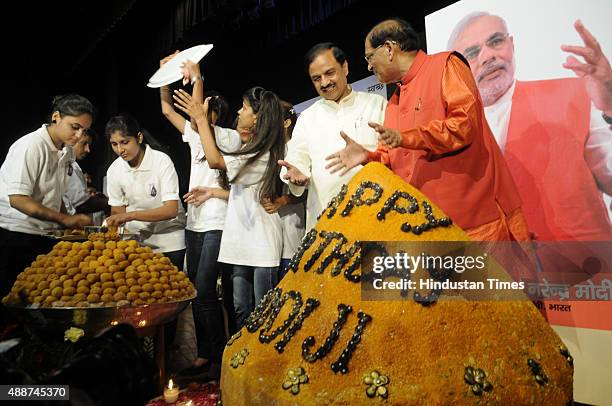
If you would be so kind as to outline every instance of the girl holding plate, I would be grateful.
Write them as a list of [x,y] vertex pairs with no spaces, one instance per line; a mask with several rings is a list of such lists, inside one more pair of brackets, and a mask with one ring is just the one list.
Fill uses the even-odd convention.
[[[261,204],[265,199],[275,200],[282,192],[277,161],[283,158],[285,149],[283,122],[283,112],[277,95],[260,87],[254,87],[244,92],[242,108],[238,111],[238,127],[240,132],[232,130],[233,137],[241,142],[239,149],[231,151],[220,151],[215,142],[213,134],[206,118],[210,101],[208,97],[203,104],[193,101],[189,94],[181,90],[175,92],[175,105],[188,114],[197,124],[202,140],[202,145],[210,167],[227,170],[231,187],[224,230],[220,244],[219,261],[233,265],[233,289],[236,323],[239,329],[266,292],[277,284],[277,272],[282,250],[282,225],[278,213],[268,214]],[[199,192],[194,192],[188,199],[196,199]]]
[[[232,291],[231,266],[217,261],[226,216],[229,185],[226,172],[210,167],[203,149],[201,140],[194,123],[187,120],[174,109],[171,89],[164,85],[160,90],[161,109],[164,115],[182,135],[182,139],[190,147],[191,163],[189,185],[190,190],[202,190],[201,199],[188,202],[187,221],[185,232],[187,273],[197,290],[197,295],[192,304],[197,346],[197,357],[189,367],[179,372],[179,375],[188,376],[199,375],[207,371],[213,379],[220,363],[226,341],[225,329],[222,309],[217,297],[217,278],[221,275],[223,288],[223,303],[227,313],[229,333],[233,334],[235,330]],[[223,149],[235,149],[241,146],[238,138],[233,146],[227,128],[231,125],[229,107],[221,96],[216,96],[211,99],[207,120],[213,127],[217,144]],[[188,61],[183,66],[194,80],[193,97],[198,100],[203,101],[203,83],[198,64]],[[173,54],[159,62],[162,66],[176,54]]]

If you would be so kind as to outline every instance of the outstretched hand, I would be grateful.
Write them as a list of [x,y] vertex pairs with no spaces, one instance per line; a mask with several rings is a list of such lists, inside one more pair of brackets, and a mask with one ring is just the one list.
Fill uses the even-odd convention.
[[[598,41],[584,26],[579,19],[574,23],[574,27],[584,42],[584,46],[570,45],[562,45],[561,49],[574,55],[569,55],[563,65],[564,68],[572,70],[577,76],[585,79],[586,83],[586,89],[590,97],[596,108],[604,112],[608,115],[612,115],[612,69],[609,61],[604,54]],[[584,64],[574,56],[575,54],[584,58]]]
[[325,167],[325,169],[329,169],[331,174],[341,171],[338,175],[342,176],[348,172],[348,171],[356,166],[367,162],[368,156],[367,150],[348,136],[345,132],[341,131],[340,135],[346,143],[345,148],[334,153],[326,157],[326,160],[330,161]]
[[68,216],[64,221],[63,224],[66,228],[78,228],[93,225],[93,220],[89,215],[83,214],[76,214]]
[[402,142],[402,138],[400,133],[395,130],[383,127],[382,125],[374,122],[369,122],[368,125],[374,129],[378,134],[379,140],[384,144],[391,148],[395,148],[401,146]]
[[113,215],[110,216],[106,218],[106,224],[110,227],[116,227],[121,226],[130,221],[131,221],[131,218],[130,213],[125,212],[127,213],[121,213]]
[[183,196],[184,201],[189,204],[192,204],[196,207],[198,207],[211,198],[214,197],[213,188],[209,187],[200,186],[196,186]]
[[305,176],[299,169],[288,162],[283,160],[278,160],[278,164],[288,169],[283,178],[293,184],[300,186],[306,186],[309,180],[309,177]]
[[186,113],[191,117],[192,121],[196,121],[199,119],[206,118],[208,114],[208,106],[210,98],[206,98],[203,104],[195,102],[190,94],[181,89],[174,91],[173,97],[175,101],[174,105],[180,110]]

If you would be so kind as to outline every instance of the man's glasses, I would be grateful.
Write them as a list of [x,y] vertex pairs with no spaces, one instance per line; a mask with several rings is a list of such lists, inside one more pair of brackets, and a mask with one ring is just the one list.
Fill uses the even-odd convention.
[[364,58],[369,65],[371,59],[379,48],[380,48],[385,44],[383,43],[378,46],[371,52],[365,55],[364,54]]
[[[484,44],[489,48],[495,50],[500,49],[505,43],[510,34],[509,33],[505,33],[495,32]],[[482,45],[475,45],[465,49],[462,54],[469,61],[476,59],[480,53],[482,49]]]
[[[372,52],[364,55],[364,58],[368,64],[371,64],[371,60],[374,55],[378,49],[382,47],[387,41],[386,41],[377,46]],[[397,44],[397,42],[393,40],[387,40],[391,43]]]

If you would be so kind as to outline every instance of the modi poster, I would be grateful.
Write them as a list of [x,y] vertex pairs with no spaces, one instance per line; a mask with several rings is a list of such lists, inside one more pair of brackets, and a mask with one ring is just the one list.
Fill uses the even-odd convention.
[[[504,155],[521,195],[523,208],[540,262],[538,282],[529,287],[543,295],[534,303],[572,351],[576,359],[575,377],[575,400],[596,404],[612,404],[612,291],[612,227],[610,221],[610,195],[612,191],[612,128],[609,122],[612,78],[598,74],[606,71],[606,62],[612,55],[612,30],[609,23],[612,3],[604,0],[582,1],[574,0],[508,1],[463,0],[427,16],[425,20],[428,54],[454,49],[462,54],[469,64],[480,92],[488,122]],[[572,290],[576,297],[563,294]]]

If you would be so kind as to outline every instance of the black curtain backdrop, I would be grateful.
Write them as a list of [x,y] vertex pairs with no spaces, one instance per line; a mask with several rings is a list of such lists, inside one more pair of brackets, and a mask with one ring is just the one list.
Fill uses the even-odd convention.
[[413,2],[374,0],[192,0],[154,2],[142,0],[114,0],[85,2],[78,0],[55,2],[24,0],[7,5],[0,31],[5,52],[4,97],[5,105],[0,154],[3,160],[12,142],[40,126],[46,120],[53,95],[74,92],[87,96],[99,110],[93,128],[101,135],[94,145],[94,151],[81,165],[91,173],[98,188],[109,164],[115,159],[103,134],[105,122],[113,115],[123,112],[131,113],[167,151],[174,161],[181,183],[181,194],[187,190],[189,175],[189,153],[187,145],[181,142],[180,135],[161,115],[158,90],[146,87],[149,78],[159,66],[159,60],[174,51],[205,43],[214,43],[214,48],[201,63],[206,88],[219,91],[227,98],[234,112],[240,107],[242,93],[248,88],[259,85],[274,91],[283,99],[296,103],[317,96],[303,68],[303,55],[315,43],[331,40],[345,50],[349,63],[349,81],[356,81],[369,75],[363,56],[363,41],[370,28],[382,19],[398,15],[410,22],[421,35],[424,44],[424,16],[454,2],[447,0]]

